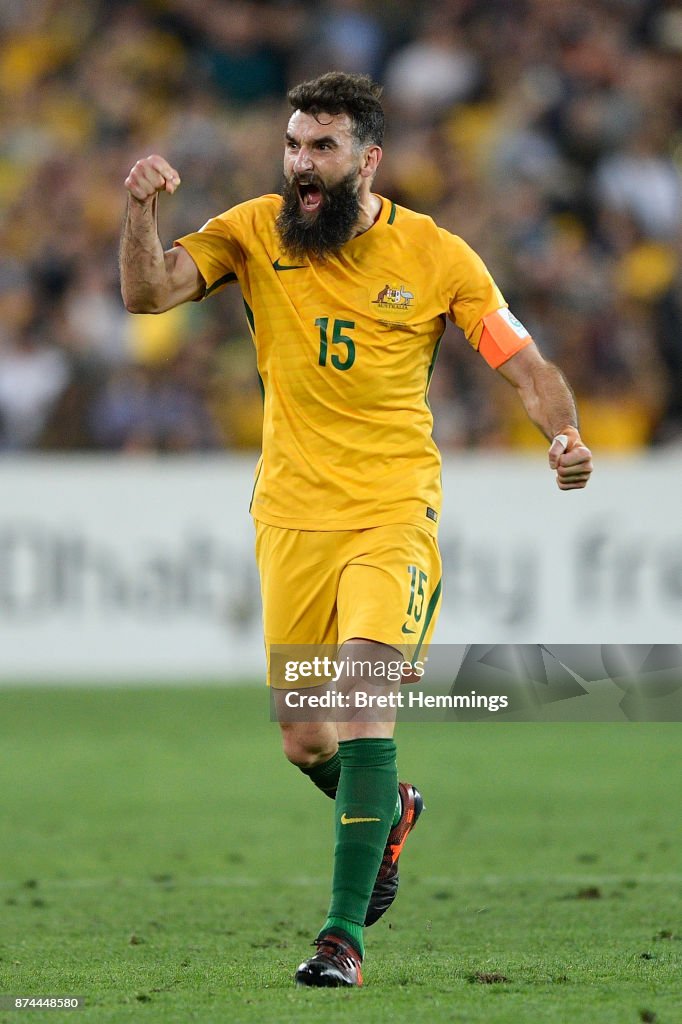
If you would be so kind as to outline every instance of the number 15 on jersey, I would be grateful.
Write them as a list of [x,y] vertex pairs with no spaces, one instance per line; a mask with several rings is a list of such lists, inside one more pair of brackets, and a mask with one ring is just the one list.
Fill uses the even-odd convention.
[[[347,332],[355,329],[355,322],[341,319],[334,319],[331,330],[331,338],[329,337],[330,317],[321,317],[315,320],[315,326],[319,328],[319,353],[318,364],[323,367],[328,366],[328,355],[330,365],[338,370],[344,371],[349,369],[354,365],[356,350],[354,341]],[[329,351],[331,347],[331,355]]]

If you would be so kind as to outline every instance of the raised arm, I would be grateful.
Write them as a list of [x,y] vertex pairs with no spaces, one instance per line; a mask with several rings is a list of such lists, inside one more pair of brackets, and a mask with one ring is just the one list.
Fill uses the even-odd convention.
[[550,468],[557,472],[557,484],[561,490],[580,489],[585,487],[592,471],[592,459],[590,450],[583,444],[577,426],[577,413],[572,393],[562,374],[558,368],[544,359],[535,345],[531,343],[500,365],[497,369],[515,388],[529,417],[551,442],[548,455]]
[[186,249],[180,246],[164,252],[158,235],[157,216],[158,193],[164,191],[172,195],[180,184],[179,174],[160,155],[152,155],[135,163],[125,182],[129,195],[120,248],[121,290],[126,309],[133,313],[159,313],[203,295],[205,284],[194,261]]

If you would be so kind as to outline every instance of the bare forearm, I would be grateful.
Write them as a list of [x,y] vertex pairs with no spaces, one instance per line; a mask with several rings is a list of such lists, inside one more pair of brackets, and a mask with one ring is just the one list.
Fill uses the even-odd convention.
[[561,490],[583,489],[586,485],[592,472],[592,459],[590,450],[582,442],[577,426],[577,416],[575,402],[570,388],[559,369],[542,358],[534,343],[530,343],[500,366],[499,370],[506,380],[514,386],[530,418],[551,442],[548,454],[550,468],[556,472],[558,485]]
[[160,155],[152,155],[136,162],[125,181],[129,194],[120,248],[121,291],[127,310],[136,313],[158,313],[203,295],[205,288],[204,282],[196,264],[187,251],[179,246],[164,252],[158,235],[157,218],[158,193],[162,191],[172,195],[180,184],[179,174]]
[[163,248],[158,235],[157,220],[157,195],[142,203],[129,195],[120,248],[120,268],[122,296],[127,309],[132,312],[157,312],[163,305],[163,298],[167,289],[167,272]]
[[551,363],[544,362],[533,368],[533,372],[515,385],[520,398],[529,417],[549,440],[569,426],[577,428],[577,415],[574,397],[561,371]]

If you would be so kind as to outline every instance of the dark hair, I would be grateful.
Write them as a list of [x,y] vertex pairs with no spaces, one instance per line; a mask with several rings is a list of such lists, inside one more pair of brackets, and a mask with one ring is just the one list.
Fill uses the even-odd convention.
[[347,113],[351,119],[353,135],[360,145],[373,144],[382,146],[384,131],[384,113],[380,100],[383,89],[367,75],[338,72],[329,72],[315,79],[302,83],[289,90],[287,97],[293,108],[316,117],[319,113],[334,114]]

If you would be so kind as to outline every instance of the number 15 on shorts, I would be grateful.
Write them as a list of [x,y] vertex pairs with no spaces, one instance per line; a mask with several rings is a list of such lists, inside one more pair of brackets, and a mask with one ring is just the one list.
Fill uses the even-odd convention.
[[[416,625],[421,619],[424,610],[425,586],[428,580],[428,575],[414,565],[407,565],[407,571],[410,577],[410,590],[406,613],[407,617],[412,619]],[[413,632],[408,629],[406,623],[403,627],[403,633]]]

